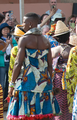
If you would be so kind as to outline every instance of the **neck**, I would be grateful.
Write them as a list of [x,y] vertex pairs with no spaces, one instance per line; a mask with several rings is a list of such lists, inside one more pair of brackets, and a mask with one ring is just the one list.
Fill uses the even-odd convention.
[[[50,11],[54,10],[52,9],[54,8],[50,8]],[[59,9],[55,8],[55,12]]]
[[66,44],[69,44],[69,40],[68,41],[67,39]]
[[5,36],[4,34],[3,37],[7,38],[6,34]]

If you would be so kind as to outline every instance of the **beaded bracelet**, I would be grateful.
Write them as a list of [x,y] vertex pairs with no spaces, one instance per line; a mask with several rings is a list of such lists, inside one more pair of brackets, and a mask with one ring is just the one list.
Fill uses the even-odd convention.
[[10,82],[9,87],[13,87],[14,89],[15,85],[15,82]]

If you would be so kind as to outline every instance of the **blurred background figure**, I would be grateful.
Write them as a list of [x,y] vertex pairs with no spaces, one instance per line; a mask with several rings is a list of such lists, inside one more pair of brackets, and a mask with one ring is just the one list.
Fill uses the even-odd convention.
[[7,22],[7,20],[11,19],[12,15],[13,15],[13,11],[6,11],[2,12],[5,18],[3,22]]
[[62,115],[58,117],[59,116],[55,117],[53,117],[57,120],[64,120],[62,119],[67,120],[72,120],[72,115],[73,114],[69,113],[68,109],[67,100],[67,94],[66,79],[65,77],[66,73],[66,67],[69,54],[71,47],[69,44],[69,40],[70,32],[68,28],[63,22],[59,20],[56,25],[56,27],[55,32],[53,37],[57,38],[55,39],[61,44],[55,47],[51,48],[52,54],[52,59],[57,57],[56,61],[55,62],[56,64],[54,70],[55,74],[53,82],[53,84],[55,88],[59,88],[60,90],[60,94],[56,95],[56,98],[59,104],[61,109]]
[[[3,14],[5,17],[4,21],[2,22],[6,22],[9,26],[13,27],[11,29],[11,33],[15,32],[14,31],[15,26],[18,24],[16,17],[14,15],[12,10],[10,11],[4,11]],[[14,38],[14,36],[11,37]]]
[[[1,57],[4,56],[5,50],[6,50],[6,47],[7,45],[4,45],[4,41],[0,40],[0,120],[4,120],[4,118],[3,118],[3,88],[4,86],[2,81],[4,81],[5,78],[5,67],[4,67],[4,63],[3,60],[4,60],[4,57]],[[0,12],[0,23],[3,21],[4,17]],[[1,48],[3,48],[1,49]],[[1,55],[3,55],[1,56]]]
[[77,82],[76,75],[77,77],[77,71],[76,73],[77,65],[76,67],[77,62],[76,64],[77,58],[77,54],[76,56],[77,48],[77,35],[72,35],[74,36],[70,36],[69,44],[71,44],[71,45],[76,47],[71,48],[68,60],[66,68],[66,76],[67,90],[67,99],[69,112],[72,113],[73,107],[73,103],[75,91],[76,86]]
[[18,23],[15,17],[13,15],[10,20],[9,18],[6,23],[10,26],[12,27],[11,31],[13,34],[14,30],[15,27]]
[[43,25],[45,26],[41,27],[42,34],[45,35],[46,35],[46,34],[50,29],[51,28],[47,25]]
[[71,34],[71,35],[76,34],[76,15],[72,15],[68,18],[67,23],[67,25],[70,30]]
[[[10,63],[9,65],[8,78],[9,83],[10,82],[12,78],[13,69],[16,58],[18,50],[18,45],[14,47],[11,49]],[[21,30],[22,25],[21,27],[21,25],[16,25],[14,32],[14,35],[17,42],[18,43],[19,38],[25,34],[25,32]]]
[[49,16],[51,12],[52,13],[51,20],[51,24],[54,24],[55,19],[57,18],[64,17],[65,19],[65,16],[62,10],[58,9],[57,6],[57,0],[49,0],[50,10],[46,11],[46,12]]
[[43,21],[45,21],[45,20],[49,15],[45,13],[41,15],[40,18],[40,24],[37,25],[38,28],[40,28],[44,26],[44,25],[48,25],[50,28],[50,24],[51,20],[50,17],[43,25]]
[[[0,36],[1,40],[2,40],[7,43],[8,43],[8,45],[5,52],[4,57],[3,55],[4,58],[3,63],[4,61],[5,69],[5,79],[2,81],[4,85],[3,92],[4,90],[4,99],[7,97],[8,93],[8,72],[10,57],[10,55],[12,47],[17,45],[17,44],[16,40],[11,38],[10,29],[11,31],[11,26],[10,26],[6,23],[2,23],[0,26],[0,31],[1,35]],[[2,55],[1,54],[1,56],[2,56]]]

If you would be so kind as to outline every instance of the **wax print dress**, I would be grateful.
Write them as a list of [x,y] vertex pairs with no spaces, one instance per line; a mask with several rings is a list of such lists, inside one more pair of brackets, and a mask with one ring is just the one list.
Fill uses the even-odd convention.
[[48,72],[47,67],[48,67],[47,60],[48,49],[44,50],[26,49],[25,52],[24,68],[23,76],[18,78],[16,81],[15,90],[14,96],[12,97],[11,97],[7,114],[7,118],[11,118],[11,120],[13,120],[15,117],[18,120],[20,120],[22,118],[25,120],[25,119],[34,120],[38,119],[39,120],[45,117],[49,117],[52,118],[53,114],[59,114],[61,112],[57,101],[55,97],[54,95],[53,97],[52,80]]
[[69,58],[68,59],[66,71],[66,75],[67,89],[67,96],[68,104],[69,112],[72,113],[73,112],[72,116],[72,120],[76,120],[77,118],[77,46],[75,47],[73,47],[70,51]]
[[67,64],[66,71],[66,75],[67,89],[67,96],[68,104],[69,112],[72,113],[73,103],[74,95],[77,81],[77,47],[73,47],[70,51],[70,52]]

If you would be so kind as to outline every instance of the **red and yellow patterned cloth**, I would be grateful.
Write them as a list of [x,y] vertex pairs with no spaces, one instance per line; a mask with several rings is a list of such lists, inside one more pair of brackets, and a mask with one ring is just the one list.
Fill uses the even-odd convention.
[[50,35],[54,34],[56,26],[56,24],[52,24],[51,27],[51,28],[46,34],[46,35]]

